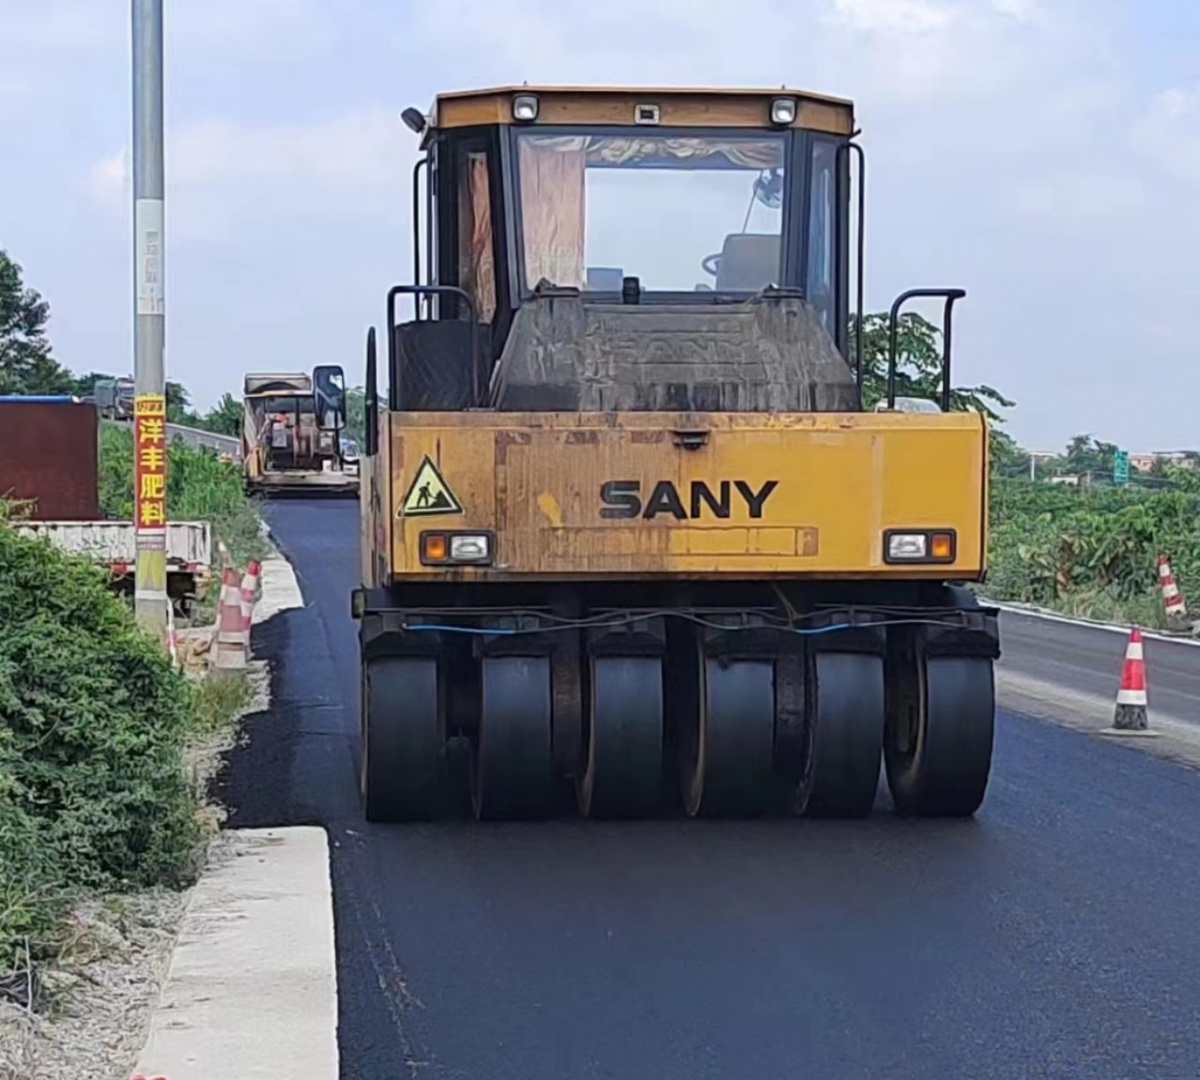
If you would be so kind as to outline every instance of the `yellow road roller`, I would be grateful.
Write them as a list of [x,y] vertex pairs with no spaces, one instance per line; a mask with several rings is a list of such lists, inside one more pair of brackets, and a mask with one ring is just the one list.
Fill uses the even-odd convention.
[[[515,87],[442,94],[428,113],[408,108],[402,117],[421,142],[413,176],[413,280],[388,291],[383,332],[367,331],[367,440],[361,460],[361,584],[350,596],[361,652],[361,786],[369,821],[421,821],[469,808],[482,820],[573,814],[596,818],[789,815],[853,818],[872,812],[883,764],[895,809],[903,815],[972,816],[983,801],[992,759],[998,616],[967,587],[986,575],[988,431],[984,415],[950,410],[950,323],[961,289],[909,289],[893,305],[887,394],[877,409],[865,409],[862,324],[863,156],[851,101],[794,91]],[[939,401],[898,397],[895,330],[900,307],[914,297],[940,298],[946,326]]]

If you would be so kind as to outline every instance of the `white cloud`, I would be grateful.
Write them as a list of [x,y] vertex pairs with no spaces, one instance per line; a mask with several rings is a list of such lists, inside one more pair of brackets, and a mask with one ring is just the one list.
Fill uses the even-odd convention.
[[930,0],[833,0],[831,20],[857,31],[888,33],[919,34],[944,31],[951,25],[954,15],[953,9],[944,4],[935,3]]
[[87,191],[96,202],[111,206],[117,204],[127,197],[129,188],[129,163],[127,151],[122,150],[105,157],[95,163],[90,169],[85,186]]
[[[439,90],[512,82],[678,85],[793,85],[855,98],[870,156],[867,300],[882,307],[900,287],[950,279],[967,287],[956,361],[963,376],[993,382],[1020,400],[1016,434],[1052,443],[1064,425],[1136,424],[1140,406],[1129,389],[1105,399],[1102,378],[1083,383],[1071,360],[1085,351],[1088,370],[1111,372],[1121,357],[1108,329],[1089,334],[1095,295],[1142,287],[1165,305],[1186,303],[1179,240],[1166,240],[1165,221],[1185,220],[1200,174],[1200,91],[1183,81],[1151,102],[1142,79],[1170,85],[1175,74],[1153,69],[1133,47],[1117,0],[670,0],[608,0],[603,4],[565,5],[559,0],[426,0],[408,7],[385,0],[181,0],[168,5],[168,187],[174,370],[204,399],[232,386],[247,358],[278,350],[301,364],[358,352],[362,321],[375,313],[377,293],[408,267],[408,177],[417,142],[396,117],[406,104],[424,108]],[[55,303],[56,341],[79,356],[121,336],[129,242],[128,117],[128,0],[0,0],[0,83],[24,96],[0,98],[0,157],[38,161],[39,169],[0,174],[0,223]],[[1160,341],[1131,313],[1128,332],[1168,366],[1178,350]],[[1011,312],[1022,311],[1020,347],[1014,354]],[[1182,393],[1200,393],[1186,371],[1176,377]],[[226,356],[231,335],[245,355]],[[97,282],[112,282],[101,303]]]
[[1171,88],[1157,94],[1149,103],[1133,129],[1132,138],[1133,143],[1163,174],[1191,184],[1200,183],[1200,90],[1179,88]]
[[1018,188],[1016,198],[1020,211],[1030,217],[1049,221],[1055,225],[1090,228],[1111,222],[1114,217],[1127,217],[1143,210],[1147,204],[1144,184],[1135,179],[1112,175],[1092,174],[1057,176],[1027,182]]
[[991,5],[996,12],[1019,22],[1032,22],[1041,18],[1044,14],[1041,5],[1041,0],[991,0]]
[[121,5],[105,0],[44,0],[38,3],[26,3],[19,0],[8,0],[0,17],[3,32],[0,36],[0,54],[29,60],[34,52],[42,62],[49,56],[61,56],[94,51],[120,41],[128,32],[128,4]]
[[189,0],[185,3],[168,5],[166,32],[172,44],[194,48],[221,47],[225,49],[236,49],[241,46],[257,49],[265,42],[270,42],[276,50],[296,51],[300,47],[319,43],[330,30],[336,17],[334,8],[317,0]]
[[[168,184],[187,191],[213,190],[231,184],[278,186],[316,184],[340,190],[395,189],[398,168],[408,142],[394,113],[381,108],[355,111],[322,124],[254,127],[220,120],[188,125],[168,134],[166,149]],[[129,151],[120,150],[92,164],[87,187],[98,201],[110,204],[129,192]]]

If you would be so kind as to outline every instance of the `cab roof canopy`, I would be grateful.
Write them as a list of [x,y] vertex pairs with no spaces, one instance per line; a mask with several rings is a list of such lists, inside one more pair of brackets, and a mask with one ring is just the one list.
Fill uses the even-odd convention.
[[[854,110],[852,101],[788,88],[764,89],[507,86],[441,94],[435,100],[430,117],[432,128],[442,129],[514,123],[514,100],[527,95],[537,99],[537,118],[520,122],[520,126],[535,125],[579,126],[716,127],[778,128],[797,127],[849,137],[854,131]],[[795,101],[795,118],[789,123],[772,123],[772,103],[781,98]]]
[[264,394],[312,394],[312,379],[307,373],[251,373],[244,376],[244,396]]

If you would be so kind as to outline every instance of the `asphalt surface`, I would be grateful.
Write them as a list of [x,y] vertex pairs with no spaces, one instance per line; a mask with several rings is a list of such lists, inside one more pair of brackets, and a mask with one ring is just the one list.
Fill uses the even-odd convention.
[[[1002,665],[1029,677],[1084,693],[1113,700],[1128,636],[1104,628],[1060,622],[1006,611],[1002,616]],[[1149,679],[1148,695],[1154,711],[1200,724],[1200,646],[1148,637],[1143,644]]]
[[[235,826],[325,825],[332,841],[343,1079],[650,1080],[1069,1078],[1189,1078],[1200,1076],[1200,775],[1181,766],[1050,723],[1005,713],[999,715],[993,778],[984,807],[972,822],[902,822],[881,806],[862,822],[472,824],[384,827],[364,823],[357,796],[357,651],[347,596],[357,576],[357,505],[280,503],[270,507],[271,524],[295,567],[307,604],[255,629],[255,650],[274,662],[274,709],[248,723],[249,741],[230,761],[224,794]],[[1111,694],[1123,643],[1118,635],[1005,616],[1005,662]],[[1150,645],[1173,657],[1169,691],[1194,710],[1200,693],[1200,650]]]

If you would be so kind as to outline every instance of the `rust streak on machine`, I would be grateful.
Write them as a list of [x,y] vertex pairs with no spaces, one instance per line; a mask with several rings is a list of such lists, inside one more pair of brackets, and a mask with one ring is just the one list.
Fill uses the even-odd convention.
[[[388,291],[384,336],[388,396],[380,401],[377,334],[368,332],[361,584],[351,599],[361,629],[362,791],[372,821],[436,817],[452,802],[450,747],[469,747],[471,800],[479,818],[545,815],[571,799],[585,816],[800,814],[855,818],[871,811],[882,761],[899,812],[968,817],[982,804],[991,766],[998,617],[963,586],[986,576],[988,431],[984,415],[951,411],[950,314],[963,289],[910,289],[893,304],[888,386],[881,408],[865,408],[862,323],[863,156],[851,102],[803,92],[512,87],[440,96],[430,114],[403,112],[425,150],[414,175],[413,282]],[[902,304],[919,296],[944,304],[943,380],[934,401],[897,395],[895,327]],[[857,251],[851,243],[853,159],[858,158]]]

